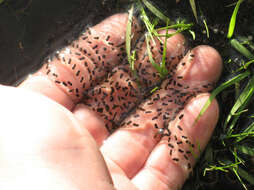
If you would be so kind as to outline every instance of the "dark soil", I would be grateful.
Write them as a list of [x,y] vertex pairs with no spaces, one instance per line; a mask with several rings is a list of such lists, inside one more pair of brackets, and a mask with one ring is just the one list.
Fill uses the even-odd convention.
[[[44,58],[55,50],[67,44],[71,40],[75,38],[86,26],[95,24],[106,17],[112,14],[126,9],[128,5],[129,0],[74,0],[70,1],[54,0],[5,0],[0,6],[0,56],[1,60],[0,67],[0,84],[14,85],[28,75],[40,67]],[[207,44],[216,48],[222,54],[224,61],[231,57],[236,63],[236,68],[240,62],[244,58],[229,46],[229,41],[226,37],[227,33],[228,25],[234,6],[228,7],[226,6],[236,1],[230,0],[196,0],[198,9],[199,21],[192,29],[196,34],[196,40],[194,41],[189,33],[185,34],[189,41],[189,45],[193,46],[201,44]],[[155,0],[155,5],[161,9],[166,15],[173,20],[180,19],[185,19],[187,23],[191,22],[195,23],[195,19],[192,12],[188,0],[182,0],[177,4],[172,0]],[[254,15],[253,13],[254,5],[253,1],[247,1],[241,5],[237,20],[235,37],[241,36],[254,37]],[[202,184],[193,184],[198,189],[243,189],[230,174],[225,177],[225,175],[217,174],[210,176],[201,178]],[[232,68],[232,64],[229,68],[226,63],[221,81],[225,80],[230,75]],[[204,25],[202,21],[203,17],[206,19],[210,33],[210,39],[207,38]],[[184,189],[196,189],[191,186],[186,185]],[[225,107],[222,111],[228,112]],[[187,183],[191,185],[191,180]]]
[[40,67],[41,63],[45,56],[59,47],[61,47],[83,30],[87,24],[92,25],[98,22],[116,11],[116,4],[109,0],[102,1],[90,0],[75,0],[69,1],[53,0],[46,0],[42,1],[36,0],[5,0],[3,4],[0,5],[0,56],[1,60],[0,67],[0,83],[9,85],[15,83],[23,77]]

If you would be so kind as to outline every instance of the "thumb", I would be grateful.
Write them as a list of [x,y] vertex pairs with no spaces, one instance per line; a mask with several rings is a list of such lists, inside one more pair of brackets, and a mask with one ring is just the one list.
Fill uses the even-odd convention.
[[43,95],[26,90],[21,88],[17,88],[0,86],[0,90],[1,98],[0,103],[1,107],[0,112],[1,117],[0,134],[0,189],[10,190],[11,189],[25,189],[29,190],[34,189],[92,189],[96,188],[109,190],[113,189],[112,181],[102,156],[98,149],[96,142],[85,128],[81,127],[79,123],[71,112]]

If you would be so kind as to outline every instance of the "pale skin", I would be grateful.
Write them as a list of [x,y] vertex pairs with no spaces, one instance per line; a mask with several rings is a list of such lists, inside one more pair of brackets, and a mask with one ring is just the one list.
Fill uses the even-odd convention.
[[[0,86],[1,99],[0,151],[0,189],[8,190],[15,189],[49,189],[76,190],[93,189],[114,190],[112,189],[127,190],[137,189],[146,190],[156,189],[161,190],[180,188],[188,176],[190,171],[183,169],[181,165],[170,158],[168,146],[165,139],[154,138],[154,127],[144,126],[133,129],[120,128],[114,134],[109,134],[101,120],[83,104],[76,104],[73,100],[46,77],[37,73],[28,78],[17,88],[12,87]],[[184,118],[182,126],[189,138],[197,140],[200,144],[201,150],[203,150],[210,138],[218,120],[219,114],[218,102],[214,100],[208,109],[194,127],[192,125],[196,117],[209,96],[209,93],[203,93],[190,100],[182,111]],[[198,58],[194,60],[193,64],[185,70],[178,69],[178,72],[185,76],[187,82],[198,80],[217,82],[222,69],[222,62],[220,56],[213,48],[206,46],[199,46],[197,50]],[[191,162],[194,166],[195,159]],[[171,125],[177,125],[173,121]]]

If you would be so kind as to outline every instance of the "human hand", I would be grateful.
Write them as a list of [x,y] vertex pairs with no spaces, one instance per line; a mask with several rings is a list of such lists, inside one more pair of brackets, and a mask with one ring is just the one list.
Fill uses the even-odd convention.
[[[146,43],[141,40],[138,44],[138,57],[135,63],[140,89],[128,65],[124,64],[124,39],[127,20],[127,14],[119,14],[107,19],[100,24],[92,28],[69,47],[61,51],[40,70],[21,84],[19,89],[5,87],[1,87],[3,124],[0,128],[1,132],[1,145],[0,154],[4,156],[0,163],[3,169],[0,174],[0,179],[6,179],[0,185],[9,189],[21,187],[41,189],[113,189],[112,180],[115,188],[120,190],[129,189],[177,189],[181,187],[195,163],[196,159],[207,143],[217,122],[219,109],[215,100],[197,123],[193,126],[196,117],[209,96],[208,92],[219,77],[222,67],[220,55],[213,48],[206,46],[199,46],[188,52],[182,60],[182,55],[185,51],[183,36],[179,34],[175,35],[167,40],[167,67],[170,73],[162,83],[161,88],[151,96],[144,100],[150,90],[147,89],[160,80],[159,75],[149,61],[146,50]],[[154,60],[161,62],[161,44],[156,39],[156,44],[151,44]],[[139,37],[140,33],[139,26],[134,24],[133,29],[134,36],[133,41]],[[122,126],[112,134],[112,129]],[[39,93],[30,92],[23,89],[28,89]],[[110,75],[106,73],[114,68]],[[107,75],[106,80],[99,80]],[[47,96],[50,100],[39,94]],[[82,98],[84,91],[86,96]]]

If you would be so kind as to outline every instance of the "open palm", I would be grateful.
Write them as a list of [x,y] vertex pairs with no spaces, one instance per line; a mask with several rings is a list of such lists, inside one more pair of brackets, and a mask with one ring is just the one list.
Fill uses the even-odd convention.
[[[134,69],[130,68],[125,59],[125,40],[126,26],[128,18],[128,14],[118,14],[108,18],[101,23],[89,29],[68,47],[61,50],[51,57],[38,72],[32,75],[20,85],[20,89],[1,87],[1,94],[7,99],[14,101],[15,109],[10,107],[7,101],[2,101],[4,108],[3,116],[5,125],[1,126],[2,153],[6,158],[1,165],[14,168],[5,182],[0,182],[0,186],[30,184],[31,188],[42,189],[109,189],[142,189],[146,190],[161,189],[180,189],[191,171],[198,157],[208,141],[217,122],[219,110],[215,100],[196,124],[195,119],[209,96],[208,92],[219,77],[222,69],[221,59],[217,51],[208,46],[199,46],[190,51],[186,52],[185,39],[180,33],[166,39],[166,66],[169,73],[161,83],[161,75],[152,64],[149,55],[149,48],[156,64],[162,62],[165,37],[157,39],[145,41],[142,35],[140,27],[135,19],[132,28],[133,35],[132,44],[138,39],[136,57]],[[160,34],[171,33],[175,31],[160,31]],[[41,94],[21,89],[33,90]],[[155,86],[157,91],[150,92]],[[7,122],[9,127],[5,129]],[[14,176],[22,176],[20,179]]]

